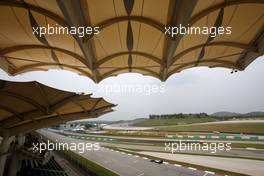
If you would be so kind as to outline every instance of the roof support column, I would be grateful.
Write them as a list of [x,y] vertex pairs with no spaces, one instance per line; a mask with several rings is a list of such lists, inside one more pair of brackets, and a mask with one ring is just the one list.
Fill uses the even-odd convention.
[[11,67],[10,68],[10,63],[8,63],[8,61],[2,56],[0,56],[0,68],[4,70],[4,71],[8,73],[9,72]]
[[[178,0],[171,0],[170,3],[168,12],[168,16],[167,23],[166,27],[173,27],[186,26],[191,16],[195,6],[197,2],[197,0],[184,0],[186,1]],[[178,34],[173,38],[169,37],[165,37],[165,42],[163,50],[163,62],[161,67],[160,74],[162,80],[165,81],[167,77],[167,73],[169,68],[172,63],[172,59],[175,52],[180,41],[183,36],[183,35]]]
[[264,53],[264,29],[263,31],[264,26],[263,26],[260,31],[259,31],[254,39],[251,43],[251,45],[257,47],[257,52],[253,51],[248,51],[237,61],[237,65],[240,70],[244,70],[250,63],[254,61],[254,59],[258,57],[263,55]]
[[[80,27],[84,27],[91,26],[90,19],[88,19],[88,11],[85,6],[87,6],[86,1],[78,0],[73,0],[75,1],[69,0],[57,0],[57,2],[61,10],[62,11],[68,26],[73,26],[77,28]],[[84,55],[88,65],[91,70],[93,74],[93,78],[95,82],[99,82],[99,71],[97,70],[95,66],[96,64],[96,60],[91,40],[84,41],[85,36],[83,39],[77,36],[78,35],[73,35],[74,39],[75,38],[79,45]]]

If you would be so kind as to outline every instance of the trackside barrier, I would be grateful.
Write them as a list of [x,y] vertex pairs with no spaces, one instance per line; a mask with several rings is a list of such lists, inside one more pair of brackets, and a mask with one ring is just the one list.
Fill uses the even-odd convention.
[[[165,138],[174,139],[185,139],[183,138],[190,139],[227,139],[246,140],[250,140],[254,141],[259,140],[264,140],[264,136],[260,136],[246,135],[236,135],[232,136],[222,135],[211,135],[201,136],[197,135],[193,136],[194,135],[190,136],[176,135],[178,136],[171,135],[167,135],[169,136],[165,136]],[[93,137],[85,136],[87,137],[75,135],[69,135],[68,137],[74,138],[77,139],[97,140],[100,141],[115,141],[118,139],[111,138]]]
[[176,136],[168,135],[169,136],[165,136],[165,138],[174,139],[180,139],[184,138],[191,139],[228,139],[245,140],[254,140],[252,141],[259,140],[264,140],[264,137],[262,136],[258,136],[242,135],[229,136],[221,135],[218,136],[214,135],[198,136],[199,135],[195,136],[184,136],[180,135]]
[[74,136],[68,136],[68,137],[76,139],[84,139],[91,140],[106,141],[116,141],[116,139],[110,138],[95,137],[91,137],[87,136],[88,137],[80,136],[76,136],[78,135]]

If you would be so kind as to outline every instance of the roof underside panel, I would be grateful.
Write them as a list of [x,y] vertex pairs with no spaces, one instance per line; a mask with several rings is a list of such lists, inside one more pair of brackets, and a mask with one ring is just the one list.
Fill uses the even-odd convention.
[[[38,70],[59,69],[66,69],[88,77],[98,82],[110,76],[128,72],[135,72],[153,76],[164,81],[171,75],[185,69],[201,66],[214,67],[223,67],[232,69],[243,70],[253,61],[264,53],[264,0],[240,0],[234,1],[214,0],[199,0],[195,3],[184,3],[184,1],[164,0],[136,0],[132,1],[114,0],[86,0],[75,2],[55,0],[42,1],[38,0],[14,1],[2,0],[0,4],[0,67],[12,75]],[[80,38],[72,34],[61,34],[51,35],[45,34],[41,39],[33,34],[32,26],[48,26],[56,27],[69,27],[68,25],[79,27],[90,26],[94,27],[98,26],[100,30],[99,35],[91,35]],[[210,28],[218,26],[231,27],[231,35],[226,34],[213,36],[202,34],[191,34],[179,35],[173,38],[165,34],[165,27],[186,23],[188,27],[201,28],[205,27]],[[75,7],[81,7],[81,10],[70,5],[72,3],[79,3]]]
[[20,133],[25,133],[37,129],[49,126],[50,125],[74,120],[91,118],[95,118],[108,112],[111,112],[114,105],[101,98],[93,98],[89,95],[72,93],[72,92],[61,91],[41,84],[37,82],[14,82],[0,81],[0,123],[1,125],[0,136],[4,135],[14,135]]

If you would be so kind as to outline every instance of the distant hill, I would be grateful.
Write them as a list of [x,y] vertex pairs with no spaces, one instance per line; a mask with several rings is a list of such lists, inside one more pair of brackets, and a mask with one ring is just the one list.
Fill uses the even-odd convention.
[[220,111],[222,112],[218,112],[211,114],[211,116],[218,117],[240,117],[238,116],[243,117],[255,117],[264,116],[264,112],[260,111],[255,112],[243,113],[245,114],[241,113],[239,113],[224,111]]
[[230,117],[239,116],[242,114],[238,113],[225,111],[220,111],[222,112],[218,112],[211,114],[211,116],[218,117]]
[[264,112],[260,111],[256,111],[258,112],[250,112],[243,115],[245,116],[264,116]]

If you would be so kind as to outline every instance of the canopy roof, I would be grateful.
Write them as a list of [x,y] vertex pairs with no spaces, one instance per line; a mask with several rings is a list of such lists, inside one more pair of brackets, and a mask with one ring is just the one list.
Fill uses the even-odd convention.
[[[81,0],[77,1],[67,0],[14,0],[10,1],[0,0],[0,6],[0,67],[10,74],[14,75],[34,70],[63,69],[70,70],[80,74],[85,75],[98,82],[105,78],[127,72],[135,72],[153,76],[164,81],[171,75],[185,69],[198,66],[221,67],[243,70],[255,59],[264,53],[264,36],[264,0],[188,0],[124,0]],[[33,35],[31,26],[47,26],[47,24],[54,26],[58,25],[65,26],[100,26],[100,35],[88,35],[84,38],[80,38],[74,35],[47,35],[40,37]],[[193,34],[170,37],[164,34],[166,26],[179,26],[180,24],[194,26],[205,26],[210,27],[215,26],[232,27],[232,35],[218,35],[214,38],[207,35],[197,35]]]
[[106,101],[102,98],[92,98],[91,95],[78,94],[59,90],[46,86],[37,82],[16,82],[0,81],[0,135],[7,135],[9,136],[30,131],[49,126],[53,124],[61,123],[74,120],[90,118],[95,118],[106,113],[111,112],[114,105]]

